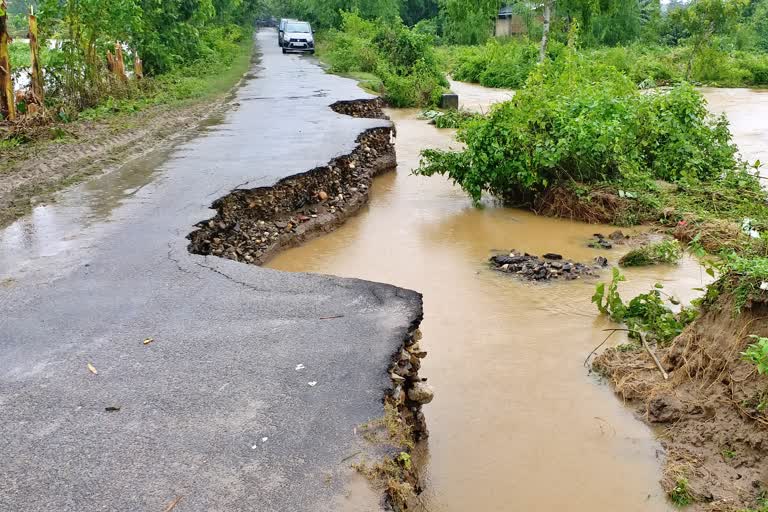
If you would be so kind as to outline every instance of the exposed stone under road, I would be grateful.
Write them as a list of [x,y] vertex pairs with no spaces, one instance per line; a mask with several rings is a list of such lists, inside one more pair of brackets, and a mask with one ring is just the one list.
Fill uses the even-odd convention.
[[327,107],[336,101],[367,97],[354,82],[324,73],[312,58],[281,55],[272,30],[257,34],[262,59],[232,100],[230,113],[167,155],[155,155],[61,194],[56,204],[40,207],[0,233],[0,511],[161,511],[177,500],[174,511],[334,511],[348,476],[351,455],[373,451],[355,432],[356,427],[383,414],[382,398],[392,383],[386,370],[408,334],[421,319],[421,295],[388,285],[319,275],[285,273],[188,253],[186,237],[197,222],[212,217],[211,202],[237,188],[269,187],[281,178],[309,170],[353,149],[358,135],[366,129],[387,125],[387,120],[357,119],[335,113]]

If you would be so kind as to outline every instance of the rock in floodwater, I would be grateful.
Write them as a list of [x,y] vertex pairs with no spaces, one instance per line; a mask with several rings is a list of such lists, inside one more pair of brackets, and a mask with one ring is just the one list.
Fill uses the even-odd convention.
[[431,402],[434,397],[434,390],[430,385],[424,382],[417,382],[408,390],[407,395],[408,399],[412,401],[423,405]]
[[592,248],[601,249],[613,249],[613,243],[603,235],[599,233],[595,233],[593,236],[594,238],[589,242],[588,247]]
[[519,253],[514,250],[507,254],[498,254],[491,257],[490,262],[493,269],[501,272],[514,274],[528,280],[541,281],[556,279],[573,280],[585,276],[597,276],[597,270],[604,268],[608,263],[607,258],[599,257],[590,265],[563,259],[562,255],[547,252],[542,258],[526,253]]

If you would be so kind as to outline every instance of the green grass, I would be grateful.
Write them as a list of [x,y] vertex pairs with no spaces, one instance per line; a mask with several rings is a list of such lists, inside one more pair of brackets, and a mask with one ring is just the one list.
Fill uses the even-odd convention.
[[676,485],[669,493],[670,500],[678,507],[684,507],[693,503],[693,498],[690,493],[687,479],[682,477],[677,480]]
[[619,264],[624,267],[628,267],[647,266],[659,264],[677,264],[682,257],[683,252],[679,243],[675,240],[665,240],[660,242],[647,245],[630,251],[620,260]]
[[98,105],[80,113],[79,118],[88,120],[98,120],[119,114],[128,114],[138,112],[149,107],[160,105],[169,105],[209,99],[228,92],[249,68],[253,49],[253,39],[249,36],[240,45],[235,45],[227,52],[215,60],[204,60],[155,78],[148,79],[126,98],[107,97]]
[[367,92],[377,95],[383,93],[383,83],[381,79],[373,73],[358,71],[352,71],[345,73],[339,73],[340,76],[356,80],[361,88]]

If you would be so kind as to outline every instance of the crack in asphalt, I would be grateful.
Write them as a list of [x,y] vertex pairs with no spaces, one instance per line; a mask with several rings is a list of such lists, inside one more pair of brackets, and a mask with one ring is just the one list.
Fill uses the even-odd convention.
[[197,274],[186,268],[182,267],[179,259],[173,257],[172,254],[173,250],[172,243],[169,241],[167,245],[168,246],[167,259],[175,264],[178,270],[184,273],[193,275],[199,279],[202,279]]
[[195,261],[194,264],[200,267],[208,270],[220,275],[226,279],[230,281],[240,285],[251,290],[266,293],[274,291],[272,290],[262,289],[248,283],[243,282],[238,280],[227,274],[215,268]]

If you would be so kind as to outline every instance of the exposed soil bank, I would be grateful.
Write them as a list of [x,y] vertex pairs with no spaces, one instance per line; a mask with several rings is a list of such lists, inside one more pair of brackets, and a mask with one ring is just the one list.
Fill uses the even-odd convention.
[[768,416],[765,411],[768,398],[768,380],[757,372],[755,366],[743,360],[741,354],[752,341],[748,335],[768,335],[768,304],[761,302],[752,304],[736,317],[731,299],[724,295],[680,335],[670,347],[657,352],[671,379],[666,382],[645,351],[622,351],[614,348],[606,351],[595,361],[594,368],[609,378],[620,397],[638,406],[643,419],[650,424],[665,426],[661,439],[667,451],[662,485],[671,498],[678,503],[695,502],[692,510],[713,511],[762,510],[759,500],[767,498],[768,486]]
[[391,127],[367,129],[356,141],[358,145],[352,153],[331,160],[328,164],[298,175],[282,179],[275,186],[235,191],[212,203],[218,213],[214,218],[198,224],[199,229],[191,234],[189,250],[196,254],[213,255],[260,265],[264,263],[282,249],[294,246],[321,233],[331,231],[368,202],[368,191],[372,178],[383,172],[394,169],[396,164]]

